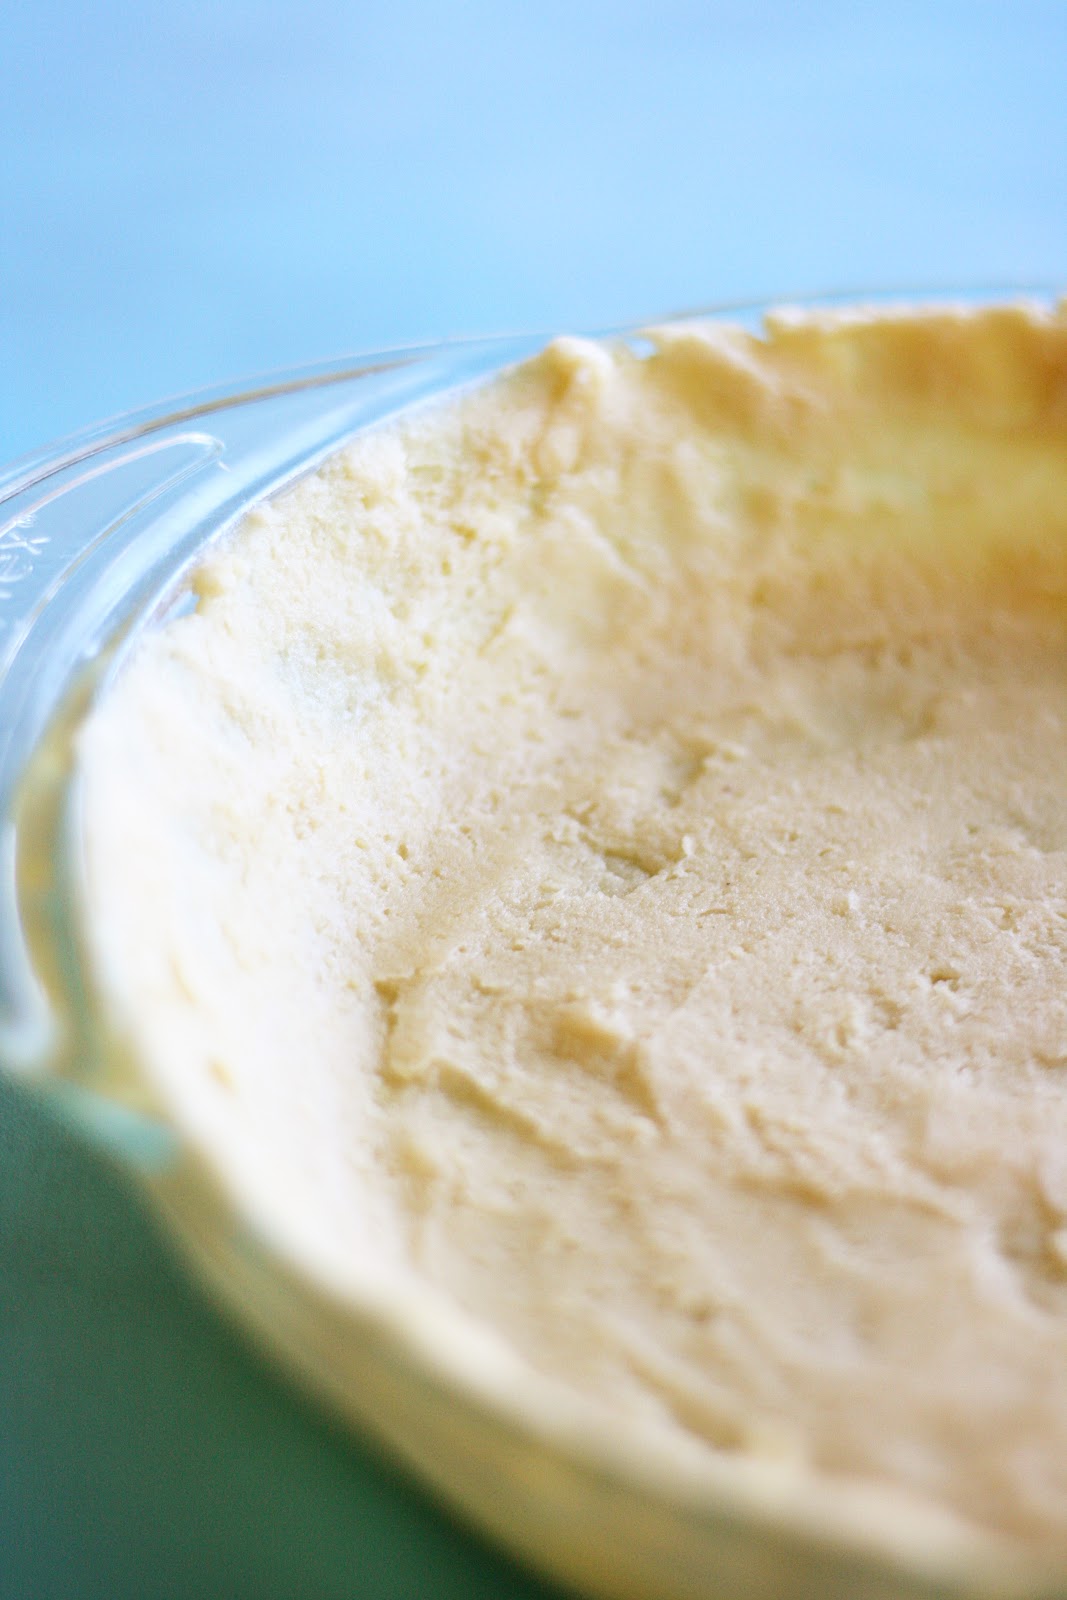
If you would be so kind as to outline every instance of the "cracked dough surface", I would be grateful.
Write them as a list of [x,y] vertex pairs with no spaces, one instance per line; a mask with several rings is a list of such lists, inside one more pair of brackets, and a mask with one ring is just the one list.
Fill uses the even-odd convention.
[[281,1207],[352,1262],[397,1261],[497,1333],[533,1367],[608,1409],[723,1453],[784,1458],[814,1477],[883,1484],[992,1532],[1067,1555],[1067,465],[1067,325],[1060,314],[1013,311],[777,319],[764,340],[710,326],[656,332],[651,355],[567,339],[490,388],[365,437],[245,523],[195,576],[196,608],[148,638],[82,733],[90,951],[105,1004],[158,1090],[264,1216]]

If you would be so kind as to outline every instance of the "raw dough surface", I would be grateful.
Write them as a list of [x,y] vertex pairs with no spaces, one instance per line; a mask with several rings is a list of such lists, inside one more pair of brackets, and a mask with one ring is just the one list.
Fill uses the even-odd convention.
[[786,1458],[814,1476],[880,1483],[1036,1548],[1067,1555],[1067,327],[1062,315],[1017,310],[774,320],[766,340],[710,326],[656,332],[651,354],[565,339],[508,379],[358,442],[245,524],[194,578],[198,607],[147,639],[82,734],[89,946],[105,1006],[175,1114],[226,1168],[250,1207],[296,1215],[354,1264],[398,1260],[496,1332],[532,1366],[611,1411],[734,1455]]

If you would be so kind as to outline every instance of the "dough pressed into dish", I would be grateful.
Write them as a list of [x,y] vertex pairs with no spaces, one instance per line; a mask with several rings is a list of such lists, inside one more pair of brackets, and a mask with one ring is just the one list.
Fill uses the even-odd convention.
[[1006,309],[773,317],[763,339],[713,324],[653,331],[643,346],[564,340],[492,384],[366,435],[245,523],[194,575],[195,609],[145,637],[80,734],[87,946],[104,1010],[176,1121],[221,1169],[249,1214],[318,1240],[353,1273],[396,1273],[453,1303],[530,1367],[611,1419],[740,1462],[759,1458],[825,1486],[862,1484],[1052,1555],[1067,1556],[1067,327],[1062,313]]

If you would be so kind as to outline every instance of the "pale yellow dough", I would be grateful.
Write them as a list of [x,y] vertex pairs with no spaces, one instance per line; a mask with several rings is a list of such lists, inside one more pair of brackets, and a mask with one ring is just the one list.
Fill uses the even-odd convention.
[[450,1298],[530,1364],[610,1415],[731,1457],[789,1460],[814,1480],[884,1486],[1038,1551],[1067,1556],[1067,317],[1021,310],[775,319],[765,340],[711,326],[654,332],[651,352],[564,339],[505,380],[364,438],[246,522],[195,576],[196,609],[146,639],[82,733],[89,949],[105,1009],[177,1119],[217,1161],[252,1214],[292,1219],[358,1272],[397,1265]]

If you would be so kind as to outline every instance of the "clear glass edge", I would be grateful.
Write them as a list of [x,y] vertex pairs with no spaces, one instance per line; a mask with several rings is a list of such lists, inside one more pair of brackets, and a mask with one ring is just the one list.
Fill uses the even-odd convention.
[[[545,342],[562,332],[558,329],[525,329],[450,336],[439,340],[405,343],[286,368],[272,369],[234,381],[179,393],[114,415],[22,453],[0,467],[0,508],[12,496],[96,452],[144,435],[148,431],[189,421],[235,406],[303,389],[341,383],[383,363],[414,362],[443,352],[487,348],[513,341]],[[1012,282],[914,285],[824,289],[723,299],[599,328],[579,330],[580,336],[598,339],[638,335],[649,327],[714,318],[759,316],[778,307],[826,307],[899,304],[914,306],[926,303],[965,304],[1032,298],[1052,302],[1067,291],[1045,280],[1022,279]]]

